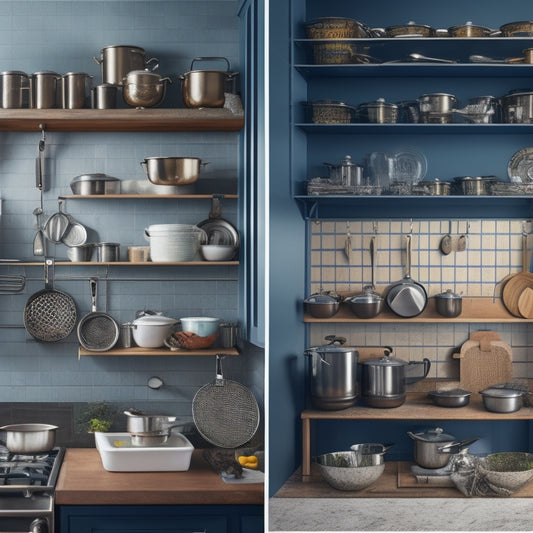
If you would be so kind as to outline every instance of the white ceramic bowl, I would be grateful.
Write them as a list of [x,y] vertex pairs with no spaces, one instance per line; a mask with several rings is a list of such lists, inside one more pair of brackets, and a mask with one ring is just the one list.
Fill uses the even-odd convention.
[[235,256],[236,248],[232,245],[205,244],[200,246],[200,250],[203,258],[207,261],[227,261],[231,260]]
[[178,320],[162,316],[156,316],[148,315],[136,319],[133,323],[133,328],[132,330],[134,342],[140,347],[145,348],[158,348],[164,346],[165,339],[172,333],[174,325],[178,323]]
[[186,317],[180,319],[182,331],[185,331],[194,333],[201,337],[206,337],[217,333],[219,328],[219,323],[220,319],[208,317]]

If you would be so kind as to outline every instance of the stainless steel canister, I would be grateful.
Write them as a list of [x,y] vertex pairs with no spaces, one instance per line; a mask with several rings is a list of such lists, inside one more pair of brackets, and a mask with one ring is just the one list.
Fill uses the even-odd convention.
[[31,108],[38,109],[44,109],[60,107],[59,91],[60,87],[59,81],[62,77],[54,71],[40,71],[32,74],[30,78],[30,94]]
[[101,65],[103,83],[121,85],[123,85],[123,80],[129,72],[137,70],[143,70],[153,63],[151,70],[155,70],[158,66],[158,58],[145,59],[145,50],[137,46],[121,45],[105,46],[101,51],[100,59],[93,57],[94,61]]
[[117,85],[107,83],[103,83],[92,88],[91,93],[92,104],[92,108],[97,109],[111,109],[117,107],[117,95],[118,89]]
[[0,73],[1,101],[1,108],[8,109],[27,108],[29,105],[29,78],[27,74],[21,71],[4,71]]
[[120,325],[119,342],[120,346],[124,348],[130,348],[133,344],[134,346],[132,331],[134,327],[132,322],[128,322]]
[[119,261],[120,255],[120,244],[116,243],[104,242],[96,244],[97,256],[97,262],[115,262]]
[[91,89],[93,77],[84,72],[70,72],[63,75],[61,80],[62,96],[62,107],[65,109],[79,109],[87,107],[88,99]]
[[330,410],[344,409],[355,405],[359,392],[357,376],[357,366],[359,354],[355,348],[342,346],[347,340],[341,337],[329,336],[325,340],[330,340],[331,344],[307,349],[303,354],[309,357],[309,372],[311,395],[311,399],[314,406],[319,409]]
[[221,323],[219,326],[219,333],[220,343],[223,348],[230,348],[234,347],[237,341],[238,324],[234,323]]

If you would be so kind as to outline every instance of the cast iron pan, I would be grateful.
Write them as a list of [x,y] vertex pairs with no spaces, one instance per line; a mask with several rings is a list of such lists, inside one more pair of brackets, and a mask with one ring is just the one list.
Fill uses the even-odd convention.
[[120,329],[118,324],[113,317],[103,312],[97,312],[96,308],[97,292],[97,280],[91,277],[90,283],[92,311],[81,319],[77,328],[78,339],[81,345],[86,349],[92,351],[107,351],[114,347],[117,342],[119,337]]
[[[71,296],[53,288],[54,270],[54,259],[46,257],[44,265],[45,289],[33,294],[26,303],[24,310],[24,324],[26,329],[36,340],[44,342],[57,342],[67,337],[74,329],[77,319],[77,312],[75,302]],[[53,272],[50,281],[49,268]]]

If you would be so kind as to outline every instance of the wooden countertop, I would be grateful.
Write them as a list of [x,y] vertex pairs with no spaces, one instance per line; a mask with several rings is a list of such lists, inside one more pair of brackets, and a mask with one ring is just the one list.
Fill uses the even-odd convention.
[[56,504],[61,505],[236,505],[263,504],[264,485],[260,483],[248,484],[229,484],[224,482],[203,458],[201,450],[195,450],[192,456],[190,470],[182,472],[109,472],[104,469],[98,452],[95,448],[68,448],[66,452],[56,486]]

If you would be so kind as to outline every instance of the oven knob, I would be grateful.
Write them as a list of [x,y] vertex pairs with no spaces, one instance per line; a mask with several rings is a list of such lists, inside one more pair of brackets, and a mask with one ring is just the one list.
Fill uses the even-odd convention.
[[49,533],[48,523],[46,519],[44,518],[36,518],[30,525],[30,532],[28,533]]

